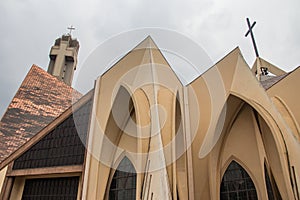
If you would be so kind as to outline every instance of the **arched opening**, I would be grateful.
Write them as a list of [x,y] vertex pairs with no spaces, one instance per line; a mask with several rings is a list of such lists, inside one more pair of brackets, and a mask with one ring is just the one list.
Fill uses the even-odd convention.
[[220,199],[223,200],[229,200],[233,199],[242,200],[254,200],[258,199],[256,189],[254,184],[251,178],[244,168],[234,161],[232,161],[226,170],[226,171],[223,176],[221,184],[220,195]]
[[269,174],[267,167],[265,163],[264,167],[265,179],[267,191],[268,197],[269,200],[275,200],[279,199],[280,200],[282,199],[279,192],[275,181],[274,180],[272,175],[271,172]]
[[177,183],[176,188],[176,192],[177,200],[182,199],[188,199],[188,191],[187,176],[186,159],[186,144],[185,137],[183,129],[183,122],[180,101],[178,93],[176,97],[175,112],[175,134],[176,136],[175,141],[176,165],[176,175],[177,175],[176,179]]
[[266,165],[264,165],[265,180],[266,184],[267,191],[268,197],[269,200],[273,200],[275,199],[274,194],[272,187],[271,181],[267,170]]
[[[137,137],[136,136],[137,131],[135,121],[136,119],[135,114],[136,116],[134,104],[130,94],[123,86],[121,86],[114,100],[108,120],[104,132],[105,136],[101,148],[101,153],[100,158],[106,165],[111,166],[114,161],[116,155],[115,154],[117,149],[120,148],[130,152],[136,152],[137,145],[136,142]],[[123,146],[120,146],[124,138],[131,141],[130,145],[123,144]],[[109,154],[106,152],[110,152]]]
[[136,198],[136,171],[133,165],[130,160],[126,157],[124,157],[120,163],[114,174],[113,178],[111,182],[109,194],[109,200],[135,200]]
[[[222,169],[226,161],[232,156],[233,156],[249,167],[249,173],[251,170],[251,176],[255,184],[257,196],[261,198],[267,198],[266,183],[257,180],[266,180],[265,175],[269,175],[271,186],[276,199],[287,198],[288,194],[286,182],[285,182],[287,171],[284,170],[284,162],[281,158],[282,152],[278,145],[281,139],[276,130],[273,123],[272,118],[268,116],[268,113],[264,113],[259,106],[248,101],[246,101],[235,95],[230,95],[227,101],[227,109],[225,122],[219,145],[214,149],[215,153],[211,158],[221,157],[218,161],[219,164],[214,166],[219,166],[212,170],[218,170]],[[264,174],[264,164],[260,161],[263,156],[268,162],[267,168],[268,174]],[[278,173],[272,174],[272,172],[281,171],[284,173]],[[230,197],[224,197],[224,199],[228,199]],[[252,151],[247,152],[248,148]],[[264,175],[264,178],[259,176]]]

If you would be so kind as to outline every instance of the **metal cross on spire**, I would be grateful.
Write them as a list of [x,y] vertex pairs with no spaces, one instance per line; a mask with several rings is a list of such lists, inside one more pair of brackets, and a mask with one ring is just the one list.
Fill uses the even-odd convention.
[[250,23],[249,18],[246,18],[248,27],[249,29],[245,35],[246,38],[249,34],[250,32],[251,37],[255,52],[257,58],[258,57],[259,57],[258,51],[255,41],[253,33],[253,30],[252,30],[256,23],[255,20],[251,26]]
[[67,29],[69,29],[69,35],[71,35],[72,31],[75,30],[75,26],[74,28],[72,24],[69,28],[68,26]]

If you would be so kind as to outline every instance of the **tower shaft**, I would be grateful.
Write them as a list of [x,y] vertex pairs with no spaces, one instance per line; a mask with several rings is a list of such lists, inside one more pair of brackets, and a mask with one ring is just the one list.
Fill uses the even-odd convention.
[[54,46],[51,47],[50,54],[50,60],[48,68],[48,73],[56,77],[60,80],[71,86],[73,78],[74,71],[76,70],[77,61],[77,57],[79,48],[79,43],[76,39],[72,39],[71,35],[64,35],[60,38],[56,39]]

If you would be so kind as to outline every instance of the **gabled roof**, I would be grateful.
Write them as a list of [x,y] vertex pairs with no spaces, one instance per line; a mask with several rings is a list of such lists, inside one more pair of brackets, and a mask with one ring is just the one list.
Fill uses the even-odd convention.
[[71,87],[60,81],[42,69],[35,65],[33,65],[25,78],[16,94],[7,109],[0,122],[0,162],[12,153],[52,121],[56,118],[68,108],[71,106],[73,101],[77,101],[82,95],[77,91]]

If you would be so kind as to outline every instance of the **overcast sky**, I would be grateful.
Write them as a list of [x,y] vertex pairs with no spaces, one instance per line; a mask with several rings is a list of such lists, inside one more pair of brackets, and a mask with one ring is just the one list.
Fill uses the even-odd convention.
[[184,1],[174,0],[153,0],[149,1],[141,0],[112,0],[108,1],[92,0],[79,1],[75,0],[60,1],[50,0],[0,0],[0,7],[0,65],[1,69],[0,78],[0,118],[7,107],[31,66],[35,64],[47,70],[49,59],[49,51],[56,38],[67,32],[66,27],[72,24],[77,29],[72,33],[80,42],[78,73],[86,58],[97,46],[118,33],[144,27],[157,27],[176,31],[190,38],[201,46],[215,63],[237,46],[239,46],[248,64],[252,65],[255,59],[251,39],[243,37],[247,31],[246,16],[257,23],[254,29],[255,36],[260,56],[289,72],[300,65],[300,17],[299,13],[300,5],[300,0],[275,0],[271,1],[253,0],[249,1],[235,0],[188,0]]

